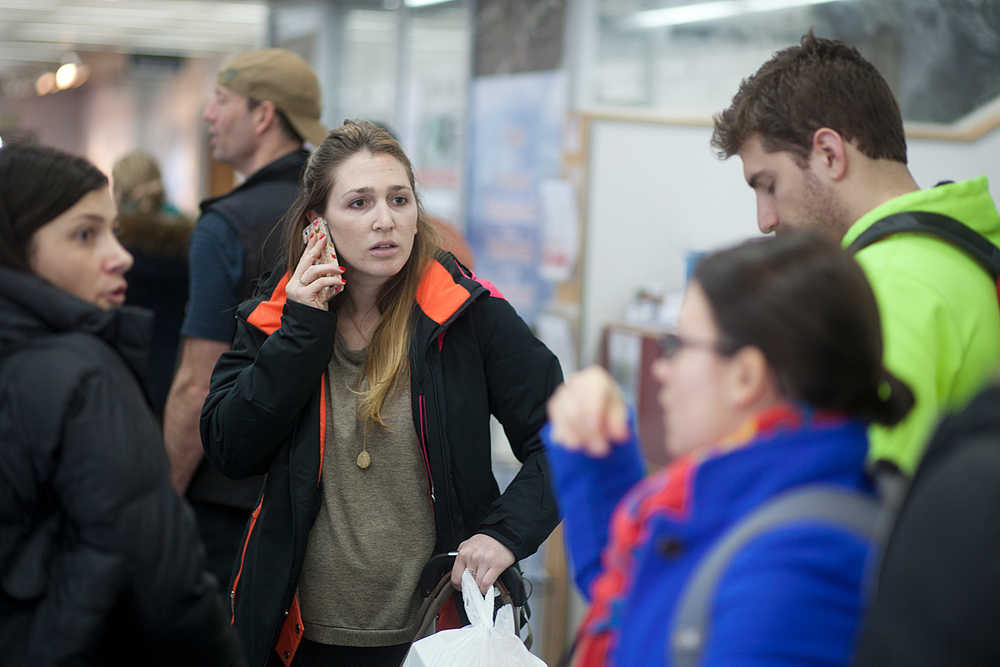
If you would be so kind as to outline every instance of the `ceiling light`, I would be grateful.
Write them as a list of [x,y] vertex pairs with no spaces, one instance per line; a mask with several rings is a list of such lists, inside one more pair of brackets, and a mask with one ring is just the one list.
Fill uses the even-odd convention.
[[452,1],[453,0],[405,0],[404,4],[408,7],[421,7],[439,4]]
[[75,76],[71,86],[75,87],[79,87],[88,80],[90,72],[90,67],[85,64],[77,65]]
[[77,65],[74,63],[67,63],[60,66],[55,73],[57,87],[60,89],[65,89],[70,87],[75,81],[78,71]]
[[720,0],[637,12],[624,23],[629,27],[642,28],[655,28],[734,17],[746,14],[772,11],[839,1],[842,0]]
[[52,72],[47,72],[38,77],[35,86],[37,94],[40,96],[55,92],[58,88],[56,80],[56,74]]

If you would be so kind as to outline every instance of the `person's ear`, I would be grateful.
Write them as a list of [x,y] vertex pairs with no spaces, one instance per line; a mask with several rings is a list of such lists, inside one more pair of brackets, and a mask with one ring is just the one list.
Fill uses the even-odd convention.
[[741,409],[750,409],[763,402],[770,402],[777,394],[776,381],[764,354],[760,349],[754,346],[746,346],[737,351],[730,360],[727,382],[727,395],[732,406]]
[[846,144],[842,136],[835,130],[825,127],[817,129],[813,134],[810,157],[810,164],[816,173],[826,175],[828,179],[835,181],[843,180],[847,173],[847,156]]
[[277,124],[277,112],[273,102],[267,100],[263,100],[251,111],[254,128],[258,135],[262,134],[268,130],[271,126]]

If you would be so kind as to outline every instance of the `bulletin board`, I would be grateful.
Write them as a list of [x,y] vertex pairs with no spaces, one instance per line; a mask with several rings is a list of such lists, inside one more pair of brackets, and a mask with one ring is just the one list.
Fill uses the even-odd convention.
[[682,289],[685,278],[685,256],[689,253],[744,239],[756,233],[753,195],[743,181],[739,161],[720,162],[710,150],[711,127],[706,123],[669,124],[639,117],[583,115],[579,120],[585,184],[581,198],[584,223],[581,311],[581,355],[583,365],[596,360],[603,325],[621,318],[626,304],[641,287],[654,286],[668,292]]

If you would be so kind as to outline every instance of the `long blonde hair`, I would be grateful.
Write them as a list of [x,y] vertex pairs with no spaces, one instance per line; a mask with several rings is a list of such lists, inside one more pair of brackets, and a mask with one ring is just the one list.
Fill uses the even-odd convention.
[[116,160],[112,168],[112,186],[114,198],[120,211],[137,211],[144,214],[152,214],[160,210],[165,200],[165,190],[159,167],[154,157],[142,150],[135,150]]
[[[435,233],[428,223],[416,193],[415,180],[411,163],[398,142],[390,133],[366,120],[346,120],[342,126],[331,131],[310,157],[303,173],[298,196],[283,218],[281,225],[288,250],[286,270],[296,267],[305,247],[300,231],[308,222],[308,211],[324,211],[333,185],[333,174],[337,167],[350,157],[362,151],[394,157],[404,166],[418,207],[417,232],[409,258],[401,270],[382,286],[375,302],[381,317],[369,344],[367,357],[361,377],[359,417],[386,426],[380,412],[388,395],[408,372],[409,347],[412,330],[412,314],[418,285],[426,267],[432,259],[437,248]],[[331,308],[338,311],[344,302],[343,294],[331,302]]]

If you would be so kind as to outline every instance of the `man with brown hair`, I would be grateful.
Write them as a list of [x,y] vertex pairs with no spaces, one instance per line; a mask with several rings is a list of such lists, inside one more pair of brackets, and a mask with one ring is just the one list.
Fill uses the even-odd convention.
[[[801,228],[819,229],[848,247],[875,224],[892,216],[897,221],[918,211],[946,216],[987,238],[994,245],[1000,244],[1000,218],[984,177],[921,190],[907,168],[906,142],[899,107],[884,77],[855,49],[840,42],[816,37],[810,31],[798,45],[780,51],[741,84],[729,107],[716,116],[712,144],[722,158],[740,155],[746,181],[756,194],[758,227],[765,233]],[[962,250],[932,234],[907,232],[893,234],[856,252],[878,299],[883,326],[887,366],[912,388],[918,402],[908,418],[892,429],[872,427],[870,459],[892,462],[908,475],[913,472],[939,414],[962,407],[984,383],[1000,359],[1000,312],[992,277]]]
[[304,144],[319,145],[327,133],[320,121],[320,86],[313,69],[298,55],[283,49],[261,49],[242,53],[229,60],[219,71],[214,95],[204,111],[214,159],[226,164],[247,178],[229,193],[201,202],[201,212],[190,241],[190,288],[187,312],[180,332],[184,338],[180,362],[167,399],[164,416],[164,433],[174,486],[191,501],[208,554],[209,567],[225,586],[246,520],[254,506],[263,478],[229,481],[205,461],[199,430],[201,409],[208,391],[211,373],[220,355],[230,348],[235,328],[236,305],[252,296],[256,280],[273,268],[282,250],[275,224],[297,194],[300,176],[309,154]]

